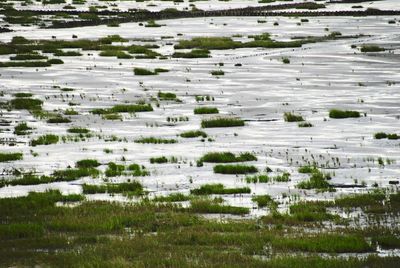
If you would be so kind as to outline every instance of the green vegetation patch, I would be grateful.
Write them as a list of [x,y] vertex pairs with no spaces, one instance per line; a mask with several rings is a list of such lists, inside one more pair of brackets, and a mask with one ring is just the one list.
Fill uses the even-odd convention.
[[204,185],[203,185],[199,188],[191,190],[191,194],[198,195],[222,194],[236,194],[251,193],[251,192],[250,188],[246,187],[234,188],[227,188],[222,184],[206,184]]
[[244,153],[240,153],[239,155],[236,155],[230,152],[211,152],[202,156],[199,161],[203,162],[216,163],[223,163],[242,162],[253,161],[257,161],[257,157],[253,154],[248,152]]
[[241,165],[237,164],[238,165],[218,165],[214,166],[213,171],[214,169],[214,173],[227,174],[243,174],[254,173],[258,172],[258,169],[254,166],[245,165]]
[[360,113],[358,111],[342,110],[335,109],[331,109],[329,112],[329,117],[332,118],[336,119],[351,118],[356,118],[360,117]]
[[44,145],[46,145],[55,144],[59,142],[59,137],[56,135],[51,134],[48,134],[40,136],[38,138],[34,139],[31,140],[30,143],[31,146]]
[[237,127],[244,126],[245,124],[244,120],[237,118],[215,118],[211,119],[205,119],[201,121],[201,127],[204,128],[210,128],[229,127]]
[[23,154],[21,153],[12,153],[4,152],[0,152],[0,162],[7,162],[11,161],[22,160],[23,158]]
[[198,107],[194,109],[194,114],[218,114],[219,112],[218,108],[214,107]]
[[87,194],[106,193],[114,194],[115,193],[121,193],[125,195],[134,196],[138,196],[144,194],[143,187],[139,182],[135,181],[132,182],[115,184],[96,185],[92,185],[86,184],[82,185],[83,193]]

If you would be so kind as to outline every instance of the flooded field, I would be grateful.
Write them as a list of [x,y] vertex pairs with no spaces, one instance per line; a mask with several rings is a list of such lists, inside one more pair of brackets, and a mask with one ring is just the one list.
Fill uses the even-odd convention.
[[[399,215],[400,146],[400,15],[367,15],[378,10],[400,10],[398,1],[341,1],[347,3],[330,3],[326,1],[212,1],[191,2],[153,1],[96,1],[2,2],[0,16],[0,173],[0,241],[5,246],[0,249],[0,266],[130,267],[398,267],[400,248]],[[277,5],[288,5],[270,9],[276,12],[339,11],[336,15],[294,16],[214,16],[182,15],[185,10],[229,10],[249,7],[267,9]],[[127,22],[129,16],[135,16],[133,9],[144,9],[161,13],[145,13]],[[365,16],[344,16],[339,13],[352,10],[367,12]],[[53,23],[60,20],[75,23],[62,25]],[[107,14],[106,10],[114,10],[119,16]],[[168,12],[169,19],[151,19],[164,16]]]

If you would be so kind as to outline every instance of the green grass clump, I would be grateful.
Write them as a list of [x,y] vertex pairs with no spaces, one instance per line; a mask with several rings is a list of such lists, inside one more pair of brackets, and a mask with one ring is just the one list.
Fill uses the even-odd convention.
[[211,152],[202,156],[200,159],[201,162],[216,163],[225,163],[242,162],[253,161],[257,161],[257,157],[249,152],[243,153],[238,154],[240,155],[236,155],[230,152]]
[[45,122],[54,124],[61,123],[69,123],[72,121],[69,119],[61,116],[58,116],[50,118]]
[[214,70],[210,72],[212,75],[217,76],[221,76],[225,74],[224,71],[220,70]]
[[43,102],[41,100],[29,98],[17,98],[10,101],[10,104],[13,109],[22,110],[41,110]]
[[210,57],[209,53],[211,52],[207,49],[193,49],[192,51],[188,52],[176,52],[172,54],[172,57],[175,58],[206,58]]
[[134,182],[116,184],[94,185],[82,184],[83,193],[86,194],[107,193],[121,193],[125,195],[134,196],[138,196],[144,194],[143,187],[139,182],[135,181],[132,181]]
[[55,144],[59,142],[59,137],[56,135],[51,134],[48,134],[40,136],[38,138],[34,139],[31,140],[30,143],[31,146],[44,145],[46,145]]
[[225,188],[223,184],[207,184],[203,185],[199,188],[190,190],[190,193],[196,195],[201,195],[220,194],[234,194],[251,193],[251,192],[250,188],[246,187],[236,188]]
[[315,166],[310,165],[306,165],[306,166],[299,167],[298,170],[299,173],[308,174],[310,174],[318,171],[317,167]]
[[271,181],[272,179],[267,175],[255,175],[253,176],[247,176],[245,177],[245,181],[248,183],[267,183]]
[[218,114],[219,112],[218,108],[214,107],[198,107],[194,109],[194,114]]
[[282,60],[283,63],[286,64],[290,64],[290,62],[289,58],[285,57],[283,57]]
[[157,97],[161,100],[167,101],[169,100],[173,101],[171,100],[176,100],[177,98],[176,94],[168,92],[163,92],[159,91],[157,95]]
[[301,115],[297,115],[289,112],[285,112],[284,115],[284,121],[289,122],[298,122],[305,121],[303,117]]
[[137,75],[157,75],[157,72],[149,70],[144,68],[140,68],[136,67],[135,69],[134,67],[134,74]]
[[375,139],[383,139],[388,138],[390,140],[396,140],[400,139],[400,135],[399,135],[395,133],[389,134],[382,132],[377,132],[379,133],[375,133],[374,136]]
[[18,93],[14,94],[14,97],[19,98],[29,98],[33,96],[33,95],[32,93],[28,93],[20,92],[22,93]]
[[157,163],[158,164],[164,163],[168,163],[168,158],[164,157],[166,156],[163,156],[159,157],[154,157],[150,158],[150,163],[153,164]]
[[68,129],[67,130],[68,133],[79,134],[87,134],[91,131],[89,129],[78,127],[72,127]]
[[153,200],[153,201],[158,202],[180,202],[189,201],[191,197],[183,194],[181,193],[173,193],[167,196],[156,196]]
[[204,128],[210,128],[229,127],[235,127],[244,126],[245,124],[244,120],[237,118],[216,118],[212,119],[205,119],[201,121],[201,127]]
[[60,59],[49,59],[47,62],[47,63],[52,64],[63,64],[64,62]]
[[76,51],[67,51],[57,50],[52,54],[55,56],[64,56],[69,57],[78,56],[82,56],[82,54],[80,52]]
[[267,207],[271,210],[276,210],[278,206],[278,204],[274,201],[272,197],[268,195],[260,195],[252,197],[252,201],[256,203],[259,208]]
[[239,42],[233,41],[231,38],[227,37],[196,37],[189,40],[180,40],[178,44],[173,47],[176,49],[191,49],[195,48],[204,49],[229,49],[236,48],[240,47],[241,43]]
[[21,153],[12,153],[0,152],[0,162],[7,162],[11,161],[22,160],[23,158],[23,154]]
[[258,170],[255,166],[241,165],[237,164],[239,165],[218,165],[214,166],[213,171],[214,169],[214,173],[225,174],[243,174],[254,173],[258,172]]
[[125,166],[124,165],[120,165],[113,162],[110,162],[108,165],[107,169],[106,169],[105,174],[108,178],[109,177],[121,176],[125,170]]
[[304,128],[309,127],[314,127],[312,126],[314,125],[309,122],[300,122],[299,124],[298,122],[298,127]]
[[215,199],[209,199],[203,198],[205,199],[195,199],[191,200],[190,212],[199,213],[222,214],[228,214],[241,215],[250,213],[248,208],[231,206],[225,205],[220,204],[220,201]]
[[207,133],[203,132],[205,131],[195,130],[197,131],[187,131],[180,134],[180,137],[185,138],[193,138],[200,137],[205,138],[207,137]]
[[93,168],[69,168],[67,169],[54,171],[52,175],[55,179],[57,181],[71,181],[76,180],[83,177],[89,177],[93,178],[97,177],[100,173],[97,169]]
[[27,174],[23,174],[23,176],[21,177],[15,178],[11,180],[6,180],[4,179],[0,180],[0,187],[8,186],[9,185],[13,186],[18,185],[31,185],[44,184],[54,182],[56,181],[56,178],[52,176],[43,176],[45,175],[40,176],[33,174],[29,173]]
[[323,191],[333,191],[333,187],[329,184],[328,180],[331,177],[327,174],[325,174],[318,170],[316,170],[312,172],[310,177],[308,181],[303,181],[297,184],[297,187],[301,189],[315,189]]
[[363,45],[360,50],[364,53],[369,52],[380,52],[385,51],[385,49],[380,47],[376,45]]
[[76,162],[76,167],[79,168],[95,168],[101,165],[96,159],[83,159]]
[[14,134],[19,135],[26,135],[30,134],[30,130],[32,130],[32,128],[28,126],[26,122],[22,122],[15,126],[14,130]]
[[134,57],[130,55],[123,51],[113,50],[107,50],[105,51],[101,51],[99,55],[105,57],[117,57],[119,59],[131,59]]
[[177,143],[177,140],[173,139],[167,139],[151,137],[142,137],[144,138],[137,139],[133,142],[139,143],[150,144],[172,144]]
[[38,54],[17,54],[16,56],[12,56],[11,55],[10,60],[20,60],[18,61],[27,60],[36,60],[47,59],[47,56],[42,55]]
[[329,112],[329,117],[332,118],[336,119],[351,118],[356,118],[360,117],[360,113],[357,111],[353,111],[345,110],[347,111],[335,109],[331,109]]
[[120,104],[122,105],[116,105],[108,109],[93,109],[90,113],[97,114],[102,114],[104,115],[118,113],[128,113],[145,112],[149,112],[154,110],[150,104],[138,104],[124,105]]
[[0,62],[0,66],[1,68],[8,67],[47,67],[51,66],[52,62],[53,61],[49,60],[47,61],[16,61],[4,62]]

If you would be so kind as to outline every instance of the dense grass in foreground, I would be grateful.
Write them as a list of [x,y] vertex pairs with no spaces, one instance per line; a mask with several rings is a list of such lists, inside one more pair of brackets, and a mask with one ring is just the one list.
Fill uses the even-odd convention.
[[[271,228],[262,221],[244,219],[216,221],[203,218],[193,213],[233,213],[239,215],[247,214],[249,209],[224,205],[221,199],[210,199],[196,198],[192,200],[189,208],[164,203],[158,204],[146,201],[133,204],[113,203],[97,201],[84,201],[81,195],[62,196],[57,190],[43,193],[31,193],[25,197],[0,199],[0,241],[2,245],[0,249],[0,266],[30,266],[34,265],[56,267],[129,267],[133,266],[158,267],[280,267],[316,267],[320,268],[331,267],[397,267],[400,257],[378,257],[373,255],[365,258],[345,258],[317,256],[313,253],[359,253],[373,251],[373,247],[367,242],[368,238],[361,232],[351,234],[332,231],[328,233],[323,227],[316,232],[306,232],[298,228]],[[389,236],[381,236],[373,241],[396,247],[397,240]],[[57,202],[78,202],[82,202],[78,205],[70,207],[56,205]],[[257,258],[253,255],[269,256],[267,258]]]

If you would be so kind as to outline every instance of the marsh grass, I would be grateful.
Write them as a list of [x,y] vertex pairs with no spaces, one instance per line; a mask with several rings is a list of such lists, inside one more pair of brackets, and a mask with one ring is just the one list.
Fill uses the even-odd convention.
[[336,109],[331,109],[329,112],[329,117],[332,118],[336,119],[351,118],[356,118],[360,117],[360,113],[358,111],[354,111],[346,110],[347,111]]
[[11,161],[22,160],[23,158],[23,154],[21,153],[12,153],[4,152],[0,152],[0,162],[7,162]]
[[210,51],[207,49],[194,49],[189,52],[174,52],[172,55],[173,58],[206,58],[210,57]]
[[152,137],[143,137],[135,140],[136,143],[151,144],[172,144],[177,143],[177,140],[173,139],[167,139]]
[[375,139],[386,139],[386,138],[390,140],[396,140],[400,139],[400,135],[399,135],[395,133],[388,134],[383,132],[377,132],[379,133],[375,133],[374,136]]
[[216,194],[220,195],[229,194],[240,194],[251,193],[251,192],[250,188],[246,187],[234,188],[227,188],[222,184],[206,184],[199,187],[201,188],[193,189],[189,192],[194,195],[207,195]]
[[112,194],[115,193],[121,193],[125,195],[134,196],[139,196],[143,194],[144,193],[143,188],[143,187],[140,183],[136,181],[131,181],[133,182],[125,183],[114,184],[96,185],[90,185],[86,184],[82,185],[83,193],[87,194],[106,193]]
[[122,113],[130,113],[145,112],[149,112],[154,110],[150,104],[133,104],[127,105],[119,104],[121,105],[116,105],[108,109],[95,109],[91,110],[91,113],[96,114],[105,115],[109,114]]
[[87,134],[91,131],[89,129],[78,127],[72,127],[68,129],[67,130],[68,133],[79,134]]
[[51,134],[47,134],[45,135],[39,136],[38,138],[34,139],[31,140],[30,143],[31,146],[46,145],[55,144],[59,142],[59,138],[57,135]]
[[177,99],[177,98],[176,94],[169,92],[163,92],[159,91],[157,95],[158,98],[163,101],[173,101]]
[[275,211],[277,209],[278,205],[278,203],[274,201],[272,197],[268,195],[258,195],[252,197],[252,201],[256,203],[259,208],[267,207],[271,210]]
[[289,112],[285,112],[284,115],[284,121],[289,122],[298,122],[305,121],[303,117],[301,115],[297,115]]
[[300,122],[299,124],[298,122],[298,127],[304,128],[313,127],[313,124],[309,122]]
[[316,189],[320,191],[334,191],[334,188],[330,185],[328,181],[330,178],[329,174],[325,174],[320,171],[317,169],[310,173],[310,177],[307,181],[303,181],[297,184],[297,187],[301,189]]
[[52,176],[54,176],[55,180],[58,181],[71,181],[76,180],[83,177],[88,177],[95,178],[99,176],[100,172],[100,171],[94,168],[85,168],[79,167],[81,168],[71,168],[63,170],[57,170],[53,172]]
[[225,72],[221,70],[214,70],[210,72],[212,74],[210,75],[217,76],[221,76],[225,74]]
[[[361,267],[397,267],[400,257],[379,257],[374,254],[364,258],[319,255],[319,253],[359,253],[373,251],[372,247],[366,242],[365,232],[355,230],[354,234],[347,230],[341,233],[321,228],[311,230],[296,226],[286,226],[282,227],[265,225],[264,221],[249,219],[238,220],[227,218],[220,220],[207,219],[192,213],[224,213],[242,215],[247,213],[249,209],[222,205],[222,199],[211,199],[193,198],[190,208],[183,208],[177,204],[165,203],[158,204],[147,201],[131,203],[122,203],[98,201],[84,201],[72,207],[58,206],[57,202],[81,201],[83,196],[62,196],[58,190],[41,193],[32,193],[24,197],[0,199],[1,222],[0,239],[2,246],[0,265],[5,267],[14,266],[28,266],[38,263],[42,266],[59,267],[84,267],[91,266],[122,267],[131,266],[132,261],[148,267],[269,267],[275,268],[292,267],[340,268]],[[271,256],[268,258],[255,258],[254,256]]]
[[10,104],[13,109],[22,110],[41,110],[43,102],[41,100],[29,98],[16,98],[12,100],[11,99]]
[[156,196],[153,200],[153,201],[158,202],[181,202],[188,201],[192,198],[190,196],[182,194],[183,193],[173,193],[166,196]]
[[71,120],[67,118],[61,116],[57,116],[57,117],[50,118],[45,122],[53,124],[64,123],[71,123]]
[[23,122],[19,123],[19,124],[15,126],[14,130],[14,134],[19,135],[27,135],[31,133],[30,130],[32,130],[32,128],[28,126],[26,122]]
[[101,165],[96,159],[83,159],[76,162],[76,167],[79,168],[95,168]]
[[185,138],[193,138],[200,137],[205,138],[207,137],[207,133],[203,132],[205,131],[195,130],[197,131],[187,131],[180,134],[180,137]]
[[220,117],[222,118],[205,119],[201,121],[201,127],[204,128],[211,128],[230,127],[237,127],[244,126],[245,124],[244,120],[237,118],[224,118]]
[[363,45],[360,50],[360,51],[364,53],[371,52],[380,52],[385,51],[385,49],[380,47],[376,45]]
[[247,152],[236,155],[230,152],[209,152],[202,156],[199,161],[203,162],[214,163],[225,163],[242,162],[253,161],[257,161],[257,157],[254,154]]
[[258,172],[258,170],[255,166],[243,165],[238,164],[236,165],[218,165],[214,166],[213,171],[214,169],[214,173],[225,174],[243,174],[254,173]]
[[242,215],[250,213],[248,208],[231,206],[227,205],[223,205],[219,200],[206,198],[201,198],[199,199],[192,199],[190,203],[191,204],[190,209],[191,212],[196,213],[200,213],[221,214],[227,214]]
[[194,109],[194,114],[218,114],[219,112],[218,108],[214,107],[198,107]]
[[288,251],[316,252],[337,253],[360,253],[373,251],[373,248],[367,243],[363,237],[356,235],[327,234],[318,234],[320,235],[308,236],[304,236],[293,239],[294,238],[287,238],[283,237],[279,239],[272,240],[272,247],[276,249]]

